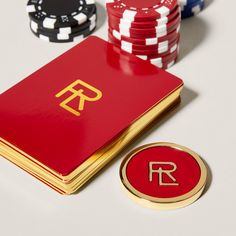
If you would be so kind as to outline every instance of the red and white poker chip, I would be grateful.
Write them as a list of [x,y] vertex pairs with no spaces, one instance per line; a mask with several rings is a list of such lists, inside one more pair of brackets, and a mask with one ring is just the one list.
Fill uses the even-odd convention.
[[158,50],[158,48],[168,47],[169,49],[169,45],[173,42],[176,41],[176,40],[179,36],[174,37],[169,39],[170,40],[165,40],[156,44],[152,45],[142,45],[129,42],[124,40],[120,40],[116,38],[109,32],[108,35],[109,40],[115,44],[122,48],[126,48],[132,50]]
[[[173,64],[174,63],[175,63],[178,57],[178,55],[177,51],[174,52],[168,55],[163,57],[153,58],[149,58],[148,56],[145,58],[148,58],[143,60],[145,60],[149,61],[149,62],[157,67],[164,69],[169,69]],[[137,56],[142,59],[143,59],[141,56]]]
[[175,10],[167,17],[158,19],[156,20],[143,22],[141,21],[138,22],[134,21],[130,21],[130,20],[118,17],[112,14],[107,15],[110,17],[108,18],[112,20],[112,21],[117,22],[123,26],[125,26],[129,28],[136,28],[140,29],[151,28],[166,24],[167,24],[173,20],[177,15],[181,13],[181,9],[177,6]]
[[125,29],[121,32],[120,33],[119,29],[115,28],[109,23],[109,28],[113,30],[115,30],[120,34],[127,37],[132,38],[140,39],[151,38],[161,38],[168,35],[170,33],[175,30],[178,30],[180,24],[179,23],[173,26],[172,28],[157,32],[158,33],[148,34],[137,34],[133,32],[130,32],[130,30],[125,30]]
[[139,36],[143,35],[147,36],[149,35],[153,37],[159,37],[167,35],[170,32],[180,24],[181,19],[181,15],[179,14],[177,14],[175,18],[167,24],[163,24],[155,27],[149,28],[144,28],[146,29],[140,28],[136,28],[128,27],[127,25],[123,25],[119,24],[119,21],[112,20],[110,17],[108,21],[110,27],[116,30],[122,34],[123,35],[129,37],[134,37],[135,35]]
[[167,44],[166,43],[162,44],[156,48],[152,49],[136,49],[135,46],[131,45],[132,46],[125,44],[121,44],[117,43],[114,39],[110,37],[110,42],[124,50],[135,55],[147,55],[151,56],[152,55],[157,57],[159,56],[163,56],[170,53],[174,52],[177,48],[179,42],[179,38],[177,38],[173,41]]
[[150,61],[152,64],[157,65],[161,65],[161,64],[170,62],[176,59],[177,59],[179,47],[178,45],[175,45],[175,47],[172,47],[172,50],[174,51],[171,51],[162,56],[150,55],[135,55],[141,59]]
[[149,21],[154,20],[168,16],[175,8],[177,5],[177,0],[150,0],[146,1],[140,0],[107,0],[106,3],[107,10],[112,14],[117,16],[121,18],[128,19],[131,21]]
[[198,154],[187,148],[173,143],[155,143],[140,147],[127,155],[121,164],[120,169],[120,175],[121,181],[125,189],[130,196],[139,203],[146,206],[164,210],[184,207],[192,203],[198,199],[202,193],[206,184],[207,178],[207,169],[204,163]]
[[119,40],[123,40],[134,44],[145,45],[155,45],[159,43],[167,40],[171,40],[173,38],[178,36],[179,31],[179,27],[175,29],[167,35],[158,38],[154,37],[137,38],[129,37],[122,35],[116,30],[109,28],[109,32],[117,39]]
[[[149,61],[152,64],[160,68],[165,69],[169,69],[176,61],[178,57],[179,49],[179,45],[175,44],[166,54],[160,55],[135,55],[138,57],[143,60]],[[122,50],[124,50],[123,48]]]

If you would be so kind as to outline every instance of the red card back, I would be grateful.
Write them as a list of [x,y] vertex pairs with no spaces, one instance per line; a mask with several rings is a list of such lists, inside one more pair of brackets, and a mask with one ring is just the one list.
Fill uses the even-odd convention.
[[68,175],[86,160],[94,153],[107,144],[148,110],[182,85],[182,81],[176,77],[130,54],[117,51],[113,45],[96,37],[90,37],[40,69],[4,93],[0,95],[0,137],[36,159],[36,160],[62,175]]

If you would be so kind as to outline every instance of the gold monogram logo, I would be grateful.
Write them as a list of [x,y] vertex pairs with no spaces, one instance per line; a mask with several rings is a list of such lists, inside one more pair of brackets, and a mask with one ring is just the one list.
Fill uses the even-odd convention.
[[[153,180],[153,174],[156,173],[158,174],[159,184],[161,186],[175,186],[179,185],[176,180],[171,174],[171,173],[176,171],[177,169],[177,167],[175,163],[171,162],[149,162],[149,181],[152,182]],[[172,183],[169,182],[167,183],[163,181],[163,175],[166,174],[172,182]],[[172,166],[173,168],[168,170],[168,166]],[[162,168],[165,166],[167,167],[166,169],[164,169]],[[153,168],[156,167],[155,169]],[[160,168],[157,168],[158,167]]]
[[[56,95],[57,98],[61,97],[63,95],[68,92],[72,93],[69,97],[62,102],[60,104],[61,107],[77,116],[80,116],[82,110],[83,112],[85,105],[85,101],[90,102],[94,102],[100,100],[102,97],[102,92],[94,87],[85,82],[81,80],[77,80],[71,84],[57,94]],[[77,110],[68,104],[77,98],[78,99],[79,97],[79,104],[77,108]],[[95,94],[95,96],[90,96],[85,94],[84,88],[85,88],[91,92]]]

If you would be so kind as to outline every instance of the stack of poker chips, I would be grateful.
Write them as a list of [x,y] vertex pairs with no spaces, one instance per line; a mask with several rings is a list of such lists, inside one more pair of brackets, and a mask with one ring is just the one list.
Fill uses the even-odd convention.
[[27,11],[29,15],[30,21],[30,28],[34,35],[46,41],[51,42],[72,42],[80,40],[89,35],[93,32],[96,27],[96,23],[97,15],[96,6],[94,0],[29,0],[27,6]]
[[107,0],[106,5],[108,16],[109,27],[108,32],[109,41],[123,50],[133,54],[144,60],[147,60],[151,63],[160,68],[167,69],[173,65],[177,59],[179,50],[179,44],[180,36],[179,32],[181,19],[181,15],[179,6],[177,0],[154,0],[150,1],[138,0]]
[[205,0],[178,0],[179,4],[181,8],[181,13],[182,19],[190,17],[196,15],[201,11],[203,10],[205,2],[203,1]]

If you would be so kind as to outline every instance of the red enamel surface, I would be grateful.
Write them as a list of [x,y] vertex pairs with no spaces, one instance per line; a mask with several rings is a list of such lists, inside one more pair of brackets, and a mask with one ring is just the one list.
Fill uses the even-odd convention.
[[[128,179],[130,183],[134,188],[140,192],[153,197],[166,198],[178,197],[191,191],[198,183],[201,175],[199,166],[196,160],[189,154],[183,151],[178,150],[170,147],[152,147],[140,152],[131,158],[127,166],[126,173]],[[177,170],[170,174],[175,178],[179,185],[177,186],[159,186],[159,173],[153,174],[153,179],[150,183],[149,178],[149,161],[154,162],[172,162],[176,164]],[[174,166],[166,165],[155,165],[154,168],[157,169],[161,166],[164,169],[172,169]],[[174,183],[167,175],[163,174],[163,182],[168,183]]]
[[[109,143],[131,124],[151,107],[182,85],[182,81],[176,77],[128,53],[120,52],[111,44],[96,37],[90,37],[40,69],[12,88],[0,95],[0,137],[7,141],[34,158],[38,161],[61,175],[68,175],[85,161],[94,153]],[[98,101],[85,103],[85,108],[78,117],[59,106],[60,103],[73,94],[68,92],[59,98],[55,98],[56,94],[78,79],[83,81],[102,91],[102,98]],[[76,109],[79,103],[79,97],[68,104]],[[88,96],[93,96],[90,91],[83,88]]]

